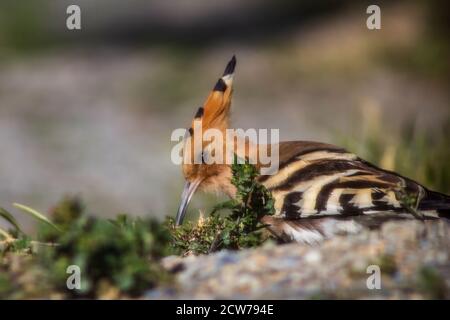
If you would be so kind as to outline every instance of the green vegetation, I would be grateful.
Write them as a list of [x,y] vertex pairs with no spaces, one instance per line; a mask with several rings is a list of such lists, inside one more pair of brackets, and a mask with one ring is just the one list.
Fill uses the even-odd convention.
[[379,266],[382,273],[392,276],[397,272],[398,268],[396,261],[394,256],[388,254],[384,254],[382,255],[377,257],[371,264]]
[[423,295],[430,299],[446,299],[448,289],[445,280],[436,269],[430,266],[424,266],[418,271],[417,284],[419,290]]
[[[112,220],[104,220],[87,215],[80,201],[75,198],[66,198],[54,208],[49,219],[33,209],[23,206],[19,206],[42,222],[38,231],[38,241],[32,241],[17,228],[11,231],[5,231],[1,254],[1,267],[3,275],[0,279],[0,296],[8,297],[19,292],[31,293],[25,288],[31,284],[18,281],[19,276],[13,272],[14,255],[21,255],[27,262],[23,268],[40,275],[30,280],[39,289],[32,293],[32,297],[39,292],[43,294],[48,291],[57,292],[66,297],[97,297],[118,295],[135,296],[159,284],[170,284],[170,276],[159,263],[159,259],[170,254],[170,233],[154,219],[131,219],[123,214]],[[71,265],[77,265],[81,271],[81,290],[68,290],[66,284],[68,276],[67,269]],[[3,210],[3,216],[12,217],[12,215]]]
[[98,290],[116,290],[129,295],[138,295],[156,285],[169,282],[170,277],[159,264],[159,259],[167,253],[170,236],[155,220],[132,220],[124,216],[119,216],[116,220],[110,221],[83,216],[71,223],[70,228],[57,237],[56,246],[52,248],[47,247],[39,254],[40,262],[50,272],[51,280],[59,290],[64,290],[66,286],[66,280],[68,276],[66,270],[68,265],[78,265],[84,272],[80,290],[70,290],[71,295],[94,297],[99,295]]
[[[258,173],[255,167],[249,164],[239,164],[235,161],[232,167],[233,176],[232,181],[237,190],[236,199],[224,202],[216,206],[210,216],[201,220],[196,224],[190,221],[180,227],[175,227],[173,219],[168,220],[168,224],[173,234],[175,247],[183,254],[204,254],[223,249],[231,249],[236,250],[242,248],[258,246],[268,238],[264,232],[265,225],[259,222],[261,216],[274,214],[273,200],[269,191],[255,180]],[[231,214],[224,217],[220,216],[217,212],[223,209],[227,209],[231,210]]]
[[[166,224],[162,224],[153,219],[132,219],[126,215],[119,215],[116,219],[108,220],[98,218],[88,215],[81,201],[77,198],[66,198],[53,208],[49,218],[36,210],[20,204],[13,204],[16,208],[36,219],[40,223],[37,234],[37,240],[33,240],[22,231],[13,215],[4,209],[0,209],[0,216],[12,226],[11,230],[0,230],[0,298],[40,298],[44,297],[79,298],[110,298],[139,296],[146,290],[159,285],[172,286],[172,276],[160,265],[160,259],[173,253],[190,254],[208,253],[222,249],[235,249],[258,246],[267,238],[263,232],[264,226],[258,221],[262,215],[273,214],[273,201],[268,191],[255,181],[257,174],[256,168],[249,164],[234,164],[233,169],[233,182],[237,190],[237,197],[216,207],[211,216],[196,224],[189,222],[183,227],[175,227],[171,218]],[[68,269],[72,265],[79,266],[81,273],[80,289],[72,290],[67,289]],[[219,215],[218,210],[231,209],[231,214],[224,216]]]

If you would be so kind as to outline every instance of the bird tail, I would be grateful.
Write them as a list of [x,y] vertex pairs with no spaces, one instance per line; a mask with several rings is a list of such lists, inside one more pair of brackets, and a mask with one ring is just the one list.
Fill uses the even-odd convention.
[[433,210],[437,212],[440,217],[444,217],[450,219],[450,196],[438,192],[432,191],[427,190],[426,195],[419,203],[418,209],[424,211]]

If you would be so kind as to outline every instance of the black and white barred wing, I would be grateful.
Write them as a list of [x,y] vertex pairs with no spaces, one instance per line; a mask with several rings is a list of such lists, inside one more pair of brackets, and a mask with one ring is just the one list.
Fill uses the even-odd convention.
[[[329,145],[306,142],[289,142],[280,145],[280,149],[292,148],[290,155],[286,159],[281,159],[279,169],[274,175],[260,176],[260,181],[271,191],[275,201],[276,214],[290,218],[300,218],[325,215],[350,215],[367,214],[390,211],[405,212],[405,201],[409,201],[411,205],[420,208],[421,201],[427,197],[427,193],[432,193],[416,182],[392,172],[381,169],[340,148]],[[433,209],[421,206],[426,210]],[[403,199],[403,195],[410,198]]]

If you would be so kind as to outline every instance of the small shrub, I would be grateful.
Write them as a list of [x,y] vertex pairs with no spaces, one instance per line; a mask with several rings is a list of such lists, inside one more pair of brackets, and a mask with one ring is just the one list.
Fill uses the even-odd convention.
[[[154,219],[132,219],[123,214],[112,220],[101,219],[87,215],[79,198],[66,198],[52,209],[50,219],[33,209],[19,205],[41,221],[38,231],[38,241],[33,241],[27,236],[17,230],[7,233],[3,245],[0,269],[5,271],[5,276],[0,279],[0,295],[4,297],[26,297],[29,292],[40,292],[46,295],[57,294],[68,297],[86,297],[93,298],[105,296],[112,292],[117,296],[135,296],[159,284],[169,284],[172,278],[159,263],[160,258],[171,253],[171,236],[167,229]],[[34,270],[40,274],[39,278],[23,283],[10,279],[17,278],[11,270],[9,261],[18,257],[20,253],[25,253],[27,257],[26,272],[29,273]],[[66,283],[68,277],[67,268],[71,265],[77,265],[81,271],[81,289],[68,290]],[[15,290],[10,290],[13,282]],[[25,287],[35,287],[31,291]],[[3,216],[10,217],[5,212]],[[33,250],[36,245],[39,250]]]
[[169,276],[159,263],[159,259],[169,253],[170,234],[154,219],[131,219],[125,215],[120,215],[114,220],[107,220],[86,216],[78,200],[72,202],[66,199],[53,210],[53,221],[59,221],[62,232],[56,236],[54,230],[50,230],[45,226],[45,231],[41,231],[41,235],[47,240],[54,240],[57,245],[45,248],[39,252],[39,261],[49,271],[51,281],[58,290],[66,290],[67,269],[68,265],[76,265],[80,267],[82,273],[81,290],[66,291],[72,295],[94,297],[99,295],[98,288],[107,288],[131,295],[137,295],[158,284],[168,282]]
[[[237,249],[257,246],[264,242],[267,238],[263,231],[266,226],[259,222],[261,217],[265,215],[272,215],[274,212],[274,202],[270,193],[265,187],[256,181],[258,174],[257,169],[252,165],[247,163],[238,164],[236,160],[232,167],[232,171],[233,175],[232,182],[237,189],[236,198],[217,205],[209,217],[202,219],[196,224],[192,222],[188,222],[184,225],[179,227],[175,227],[173,219],[169,219],[167,223],[172,233],[174,240],[174,247],[180,252],[184,254],[204,254],[223,249]],[[227,209],[232,212],[228,215],[223,217],[218,214],[219,210]]]

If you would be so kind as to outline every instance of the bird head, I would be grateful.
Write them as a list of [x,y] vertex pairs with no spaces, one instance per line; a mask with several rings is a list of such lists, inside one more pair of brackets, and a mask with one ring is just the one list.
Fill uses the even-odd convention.
[[[229,119],[231,102],[233,87],[233,78],[236,60],[234,55],[227,65],[222,76],[217,82],[207,98],[203,106],[198,109],[195,115],[190,128],[186,133],[183,143],[183,158],[182,169],[185,180],[185,185],[182,193],[181,200],[176,219],[176,224],[180,225],[183,221],[189,203],[196,190],[200,190],[208,192],[221,192],[231,196],[235,193],[235,188],[231,183],[231,169],[229,164],[225,161],[226,155],[226,130],[229,125]],[[220,136],[223,138],[221,143],[215,139]],[[224,159],[221,163],[213,159]]]

